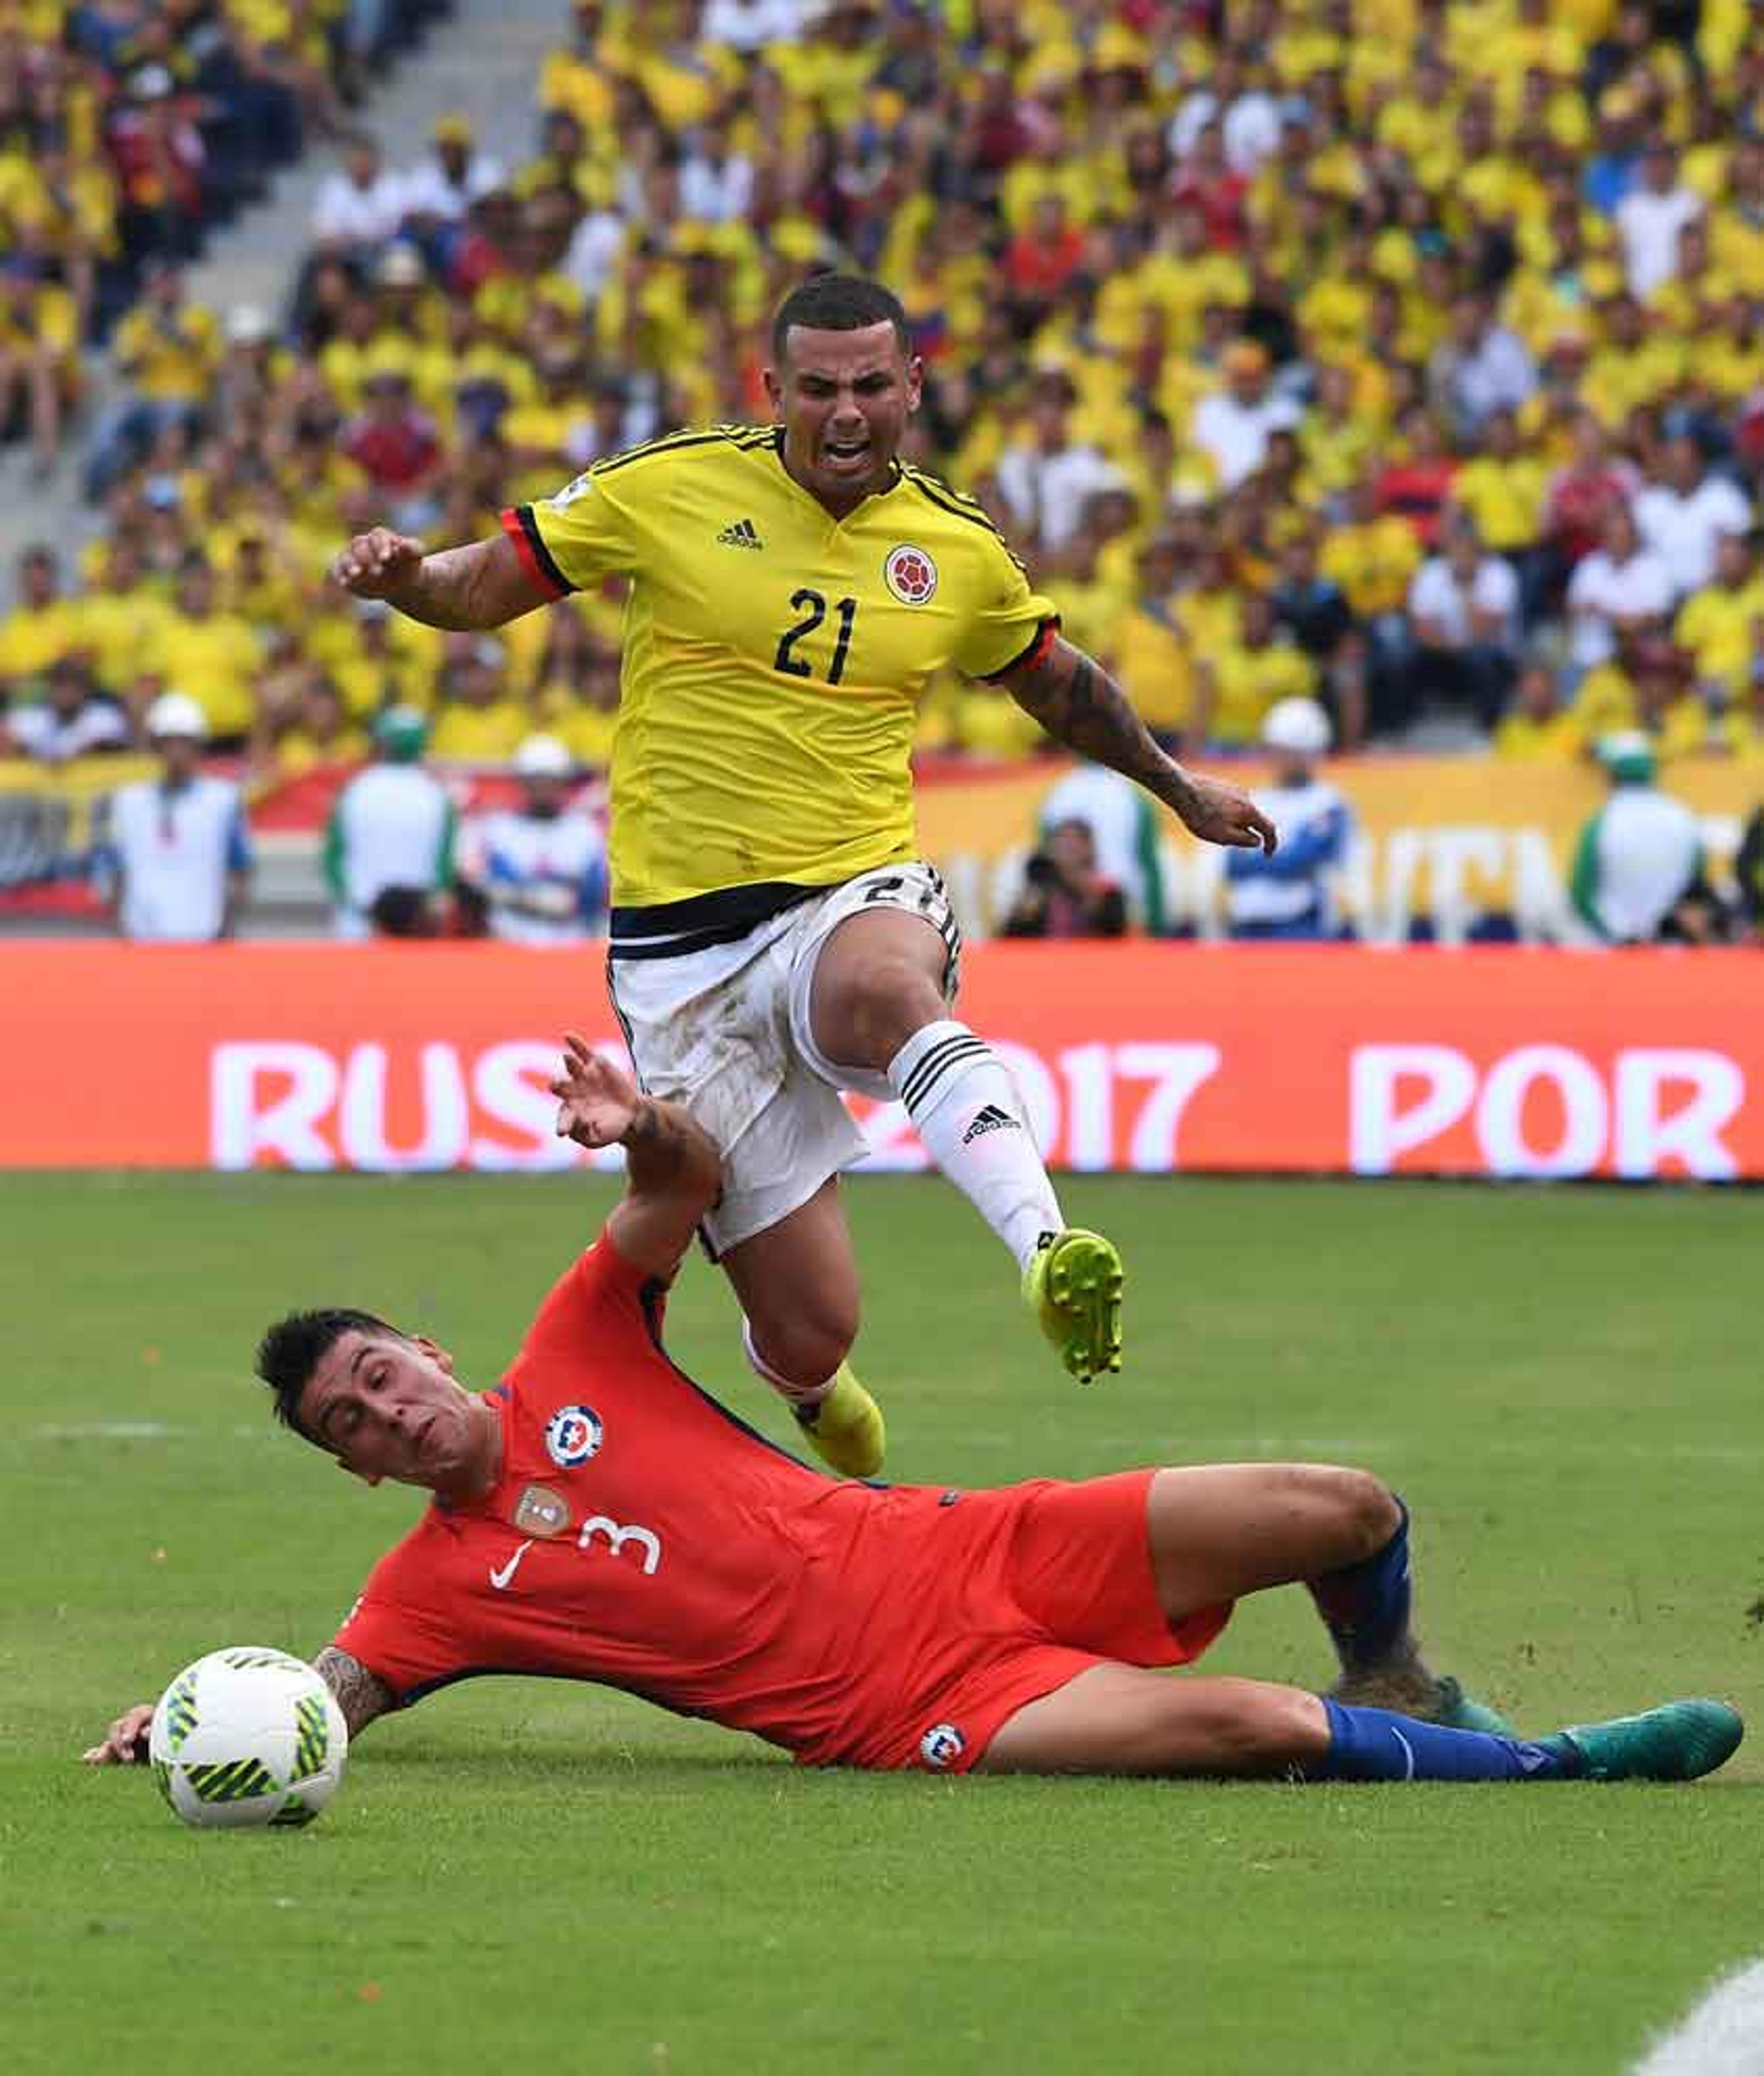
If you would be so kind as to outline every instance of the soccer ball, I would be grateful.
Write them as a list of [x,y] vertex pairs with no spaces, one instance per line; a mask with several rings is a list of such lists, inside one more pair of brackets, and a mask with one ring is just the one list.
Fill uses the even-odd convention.
[[347,1762],[348,1727],[333,1694],[311,1666],[287,1653],[269,1647],[239,1646],[210,1653],[187,1667],[168,1687],[155,1710],[149,1733],[149,1756],[155,1777],[172,1812],[187,1824],[203,1828],[304,1826],[318,1815],[340,1787]]

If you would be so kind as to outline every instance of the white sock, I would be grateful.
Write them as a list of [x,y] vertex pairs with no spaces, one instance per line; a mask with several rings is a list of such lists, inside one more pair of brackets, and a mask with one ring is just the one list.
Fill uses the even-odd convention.
[[768,1364],[756,1347],[750,1322],[743,1316],[742,1343],[746,1360],[755,1372],[795,1407],[807,1409],[819,1405],[832,1388],[838,1372],[816,1384],[805,1385],[790,1380]]
[[940,1169],[967,1196],[1023,1268],[1032,1258],[1042,1234],[1063,1229],[1063,1217],[1027,1123],[1026,1106],[1007,1069],[987,1044],[958,1020],[940,1019],[916,1032],[888,1065],[888,1079],[909,1113],[919,1136]]

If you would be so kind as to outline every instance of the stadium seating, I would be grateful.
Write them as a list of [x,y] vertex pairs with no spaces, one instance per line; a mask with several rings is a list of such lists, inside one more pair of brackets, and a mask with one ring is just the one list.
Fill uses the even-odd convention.
[[[155,290],[116,334],[158,376],[160,409],[108,488],[112,530],[142,543],[126,594],[100,544],[53,604],[131,712],[164,681],[153,647],[115,638],[120,621],[161,624],[193,546],[215,571],[218,616],[249,630],[261,654],[247,725],[226,728],[264,777],[309,764],[309,691],[328,678],[354,733],[385,700],[442,699],[440,644],[400,624],[363,665],[354,608],[312,579],[336,541],[371,518],[402,517],[437,542],[467,538],[618,445],[679,422],[760,415],[768,311],[808,269],[856,265],[899,287],[928,369],[915,458],[983,497],[1060,601],[1069,632],[1118,667],[1160,734],[1188,749],[1250,748],[1275,700],[1312,690],[1331,708],[1341,749],[1397,741],[1572,762],[1596,730],[1642,725],[1666,759],[1764,760],[1764,583],[1750,537],[1764,443],[1764,48],[1749,0],[1649,10],[1603,0],[1269,0],[1223,10],[1154,0],[577,0],[538,83],[533,156],[509,169],[479,166],[463,124],[444,125],[402,214],[291,258],[288,322],[251,310],[179,315],[189,337],[142,338]],[[58,110],[70,168],[61,183],[0,155],[0,189],[19,281],[94,320],[107,261],[175,259],[193,222],[249,193],[266,155],[338,121],[342,0],[20,6],[10,57],[16,106]],[[612,593],[572,601],[507,630],[493,702],[601,749],[620,605]],[[1035,754],[1035,725],[997,698],[951,683],[926,704],[922,748],[995,757]],[[35,607],[0,627],[0,677],[26,697],[37,659]],[[442,736],[488,745],[495,732],[442,717]],[[1613,562],[1620,508],[1638,530]],[[15,353],[13,409],[32,408]]]

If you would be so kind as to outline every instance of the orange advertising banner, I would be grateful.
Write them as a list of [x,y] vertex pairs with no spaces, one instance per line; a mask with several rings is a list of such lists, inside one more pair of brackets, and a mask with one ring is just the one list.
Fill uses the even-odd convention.
[[[960,1013],[1005,1054],[1054,1166],[1145,1172],[1249,1170],[1698,1178],[1764,1177],[1764,956],[1748,950],[1618,952],[1144,944],[977,946],[968,958]],[[0,1166],[546,1170],[584,1159],[553,1136],[548,1080],[560,1032],[573,1026],[620,1055],[596,949],[563,953],[490,945],[239,945],[191,948],[22,941],[0,952],[6,1007],[0,1082]],[[878,1168],[920,1168],[926,1160],[899,1105],[859,1105]]]

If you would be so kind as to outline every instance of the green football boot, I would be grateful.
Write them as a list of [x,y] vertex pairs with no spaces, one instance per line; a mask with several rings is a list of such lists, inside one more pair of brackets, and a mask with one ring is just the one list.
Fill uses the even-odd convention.
[[1679,1782],[1695,1779],[1715,1771],[1731,1756],[1741,1742],[1745,1729],[1740,1715],[1729,1705],[1708,1698],[1675,1701],[1635,1715],[1567,1729],[1538,1741],[1544,1749],[1567,1759],[1579,1777],[1602,1781],[1644,1780]]
[[1519,1734],[1510,1722],[1494,1709],[1467,1695],[1458,1679],[1445,1675],[1438,1680],[1437,1711],[1431,1718],[1444,1727],[1478,1732],[1512,1738]]
[[1023,1296],[1067,1370],[1081,1383],[1088,1383],[1100,1372],[1120,1370],[1122,1348],[1121,1310],[1123,1273],[1117,1250],[1106,1238],[1082,1228],[1069,1228],[1043,1235],[1023,1277]]

